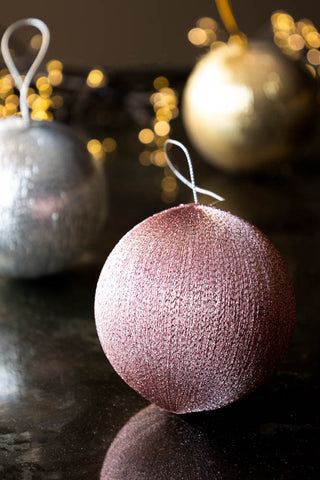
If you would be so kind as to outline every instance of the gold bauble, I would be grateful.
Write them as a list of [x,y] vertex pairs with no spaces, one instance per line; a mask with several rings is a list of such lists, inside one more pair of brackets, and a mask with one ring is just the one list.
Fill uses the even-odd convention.
[[253,42],[241,43],[220,46],[203,56],[195,67],[186,84],[183,100],[183,116],[185,127],[194,145],[209,162],[225,169],[237,171],[256,169],[270,161],[286,157],[294,151],[309,131],[315,118],[316,106],[316,96],[315,81],[305,66],[286,56],[273,44]]

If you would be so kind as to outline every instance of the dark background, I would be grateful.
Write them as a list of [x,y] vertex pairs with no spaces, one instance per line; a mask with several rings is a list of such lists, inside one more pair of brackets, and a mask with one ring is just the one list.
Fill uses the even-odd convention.
[[[197,49],[191,47],[187,39],[187,32],[194,26],[197,19],[202,16],[210,16],[219,21],[217,9],[213,0],[134,0],[57,0],[53,1],[35,0],[3,2],[1,10],[1,25],[6,26],[21,18],[34,16],[44,20],[50,28],[52,39],[47,58],[57,57],[64,62],[66,66],[86,67],[97,66],[124,67],[150,66],[157,64],[176,66],[191,66],[199,53]],[[320,22],[320,3],[313,0],[298,1],[286,0],[271,0],[260,2],[252,0],[234,0],[232,3],[235,16],[241,29],[250,36],[258,36],[270,28],[270,15],[275,10],[284,9],[293,16],[295,20],[308,17],[318,26]]]

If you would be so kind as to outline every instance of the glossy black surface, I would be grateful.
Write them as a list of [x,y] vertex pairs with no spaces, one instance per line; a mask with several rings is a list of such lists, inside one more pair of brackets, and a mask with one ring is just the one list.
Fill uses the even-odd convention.
[[[82,263],[63,274],[29,282],[0,279],[0,478],[7,480],[51,480],[186,479],[264,480],[275,479],[315,479],[320,477],[319,458],[319,314],[320,168],[317,146],[293,161],[271,167],[264,172],[250,176],[231,176],[209,167],[190,147],[198,185],[214,190],[228,199],[218,207],[228,210],[250,221],[267,234],[287,261],[296,288],[298,311],[296,327],[290,348],[280,368],[267,383],[248,398],[217,411],[177,417],[152,407],[121,380],[108,363],[99,344],[94,324],[93,305],[96,281],[107,254],[126,231],[144,218],[171,205],[192,201],[191,192],[181,184],[175,204],[165,205],[161,200],[162,169],[153,166],[142,167],[137,160],[142,147],[136,138],[140,127],[127,112],[121,112],[121,100],[116,107],[116,124],[111,120],[107,134],[117,139],[118,149],[105,164],[109,182],[109,215],[107,223],[93,253]],[[189,146],[179,119],[172,123],[172,136]],[[144,85],[152,85],[152,77],[142,76]],[[176,151],[176,164],[183,165],[182,156]],[[95,132],[93,124],[87,126],[90,133]],[[133,416],[146,407],[136,418],[127,423]]]

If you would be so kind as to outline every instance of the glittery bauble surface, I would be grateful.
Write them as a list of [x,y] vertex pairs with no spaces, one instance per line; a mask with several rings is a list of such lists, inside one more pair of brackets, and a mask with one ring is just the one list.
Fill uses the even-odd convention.
[[0,275],[22,278],[33,278],[62,270],[74,262],[88,247],[94,239],[105,215],[105,179],[102,171],[93,161],[82,142],[69,128],[54,122],[31,122],[30,126],[25,126],[20,116],[0,120]]
[[190,204],[163,211],[145,220],[125,235],[112,251],[103,268],[97,286],[95,305],[96,325],[101,344],[110,362],[123,379],[148,400],[169,411],[179,413],[215,409],[228,404],[246,395],[266,380],[279,364],[288,346],[295,319],[295,305],[294,292],[284,262],[275,248],[263,234],[244,220],[212,207]]
[[304,66],[284,55],[276,46],[267,43],[249,42],[247,48],[237,45],[219,47],[203,56],[195,67],[186,84],[183,100],[183,119],[190,138],[201,154],[211,163],[228,170],[253,170],[268,162],[287,157],[299,146],[313,124],[316,111],[316,92],[314,80]]

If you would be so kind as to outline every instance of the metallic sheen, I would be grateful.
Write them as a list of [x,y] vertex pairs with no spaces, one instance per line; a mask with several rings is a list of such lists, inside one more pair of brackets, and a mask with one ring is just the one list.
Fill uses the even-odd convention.
[[183,119],[188,133],[195,146],[208,162],[228,170],[253,170],[268,162],[287,157],[299,146],[313,124],[316,110],[316,93],[314,80],[303,65],[285,56],[276,46],[267,43],[249,42],[247,47],[238,44],[224,45],[204,55],[195,67],[186,84],[183,101]]
[[148,218],[128,232],[113,249],[102,270],[96,290],[95,311],[97,330],[101,344],[111,364],[123,379],[143,396],[160,407],[175,413],[183,413],[220,408],[247,395],[264,382],[278,366],[288,346],[295,320],[295,301],[293,289],[285,264],[277,250],[263,234],[249,223],[225,211],[197,204],[188,204],[166,210]]
[[83,142],[69,128],[55,122],[33,121],[26,127],[21,118],[17,116],[0,120],[0,275],[21,278],[33,278],[60,271],[76,261],[89,246],[95,237],[105,216],[106,202],[106,188],[104,174],[89,155]]

